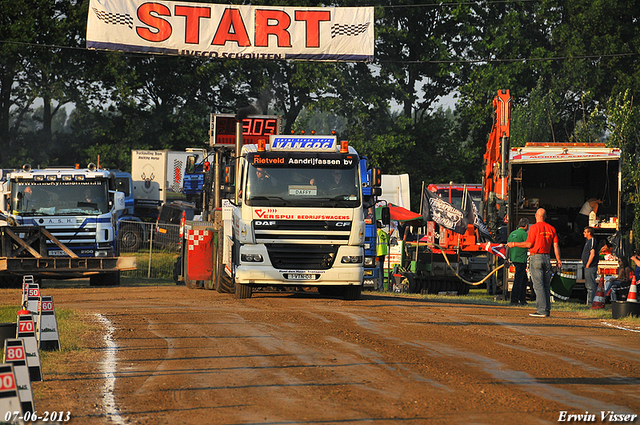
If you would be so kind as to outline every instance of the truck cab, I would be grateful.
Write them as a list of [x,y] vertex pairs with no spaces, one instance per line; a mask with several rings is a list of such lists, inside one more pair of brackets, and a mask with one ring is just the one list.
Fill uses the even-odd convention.
[[[10,217],[18,226],[42,226],[80,257],[112,257],[116,255],[115,232],[117,214],[125,208],[123,193],[110,190],[110,171],[97,169],[92,163],[86,169],[64,168],[51,168],[35,170],[26,164],[21,171],[10,172],[8,180],[10,193]],[[48,256],[64,256],[67,254],[52,243],[48,248]]]
[[237,298],[251,297],[252,288],[263,286],[312,286],[326,294],[343,294],[348,299],[359,299],[363,281],[364,242],[365,230],[360,162],[357,152],[345,142],[339,144],[334,136],[270,136],[270,144],[244,145],[238,165],[237,202],[222,209],[225,226],[224,268],[227,278],[234,282]]

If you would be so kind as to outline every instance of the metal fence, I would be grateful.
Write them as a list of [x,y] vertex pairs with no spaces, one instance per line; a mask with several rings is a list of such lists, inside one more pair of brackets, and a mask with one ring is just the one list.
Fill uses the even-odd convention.
[[122,221],[120,225],[117,243],[119,248],[120,256],[135,256],[137,260],[137,270],[122,272],[123,277],[157,278],[168,279],[174,279],[174,269],[176,260],[180,254],[180,248],[179,225],[163,224],[164,231],[160,233],[156,231],[155,223],[143,223],[132,221]]

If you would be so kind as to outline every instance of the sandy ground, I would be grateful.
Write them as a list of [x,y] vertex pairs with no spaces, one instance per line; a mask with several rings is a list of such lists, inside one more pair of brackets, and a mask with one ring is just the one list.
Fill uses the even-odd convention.
[[[53,296],[56,306],[78,310],[100,330],[86,340],[85,355],[72,355],[64,365],[44,372],[45,382],[34,384],[38,411],[71,411],[71,424],[340,424],[344,423],[383,424],[533,424],[556,423],[563,418],[582,423],[569,415],[593,415],[596,423],[602,422],[602,414],[640,414],[640,333],[611,326],[613,322],[553,311],[550,319],[529,318],[532,307],[503,307],[453,304],[367,293],[357,302],[306,293],[256,293],[252,299],[236,300],[229,295],[174,286],[99,288],[60,288],[52,286],[41,289],[43,294]],[[2,304],[15,304],[19,290],[1,289]]]

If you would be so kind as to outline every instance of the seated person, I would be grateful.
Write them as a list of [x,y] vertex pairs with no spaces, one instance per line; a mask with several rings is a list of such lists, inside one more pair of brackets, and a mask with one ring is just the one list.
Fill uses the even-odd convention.
[[276,187],[277,183],[276,179],[272,177],[266,169],[257,167],[255,169],[255,174],[254,178],[250,180],[250,182],[256,190],[251,190],[255,194],[259,194],[270,189]]
[[613,301],[617,301],[617,290],[624,288],[630,285],[630,275],[634,272],[632,272],[626,259],[619,259],[618,262],[619,265],[618,270],[618,275],[616,279],[612,279],[608,281],[605,286],[605,296],[610,298]]

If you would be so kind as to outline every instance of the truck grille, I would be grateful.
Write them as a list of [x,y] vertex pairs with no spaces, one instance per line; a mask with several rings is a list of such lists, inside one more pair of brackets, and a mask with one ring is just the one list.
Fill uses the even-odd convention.
[[350,238],[351,222],[347,220],[343,221],[291,220],[256,220],[254,226],[257,243],[269,243],[269,241],[286,240],[343,241],[346,243]]
[[266,246],[271,262],[275,268],[282,269],[312,269],[325,270],[331,268],[335,260],[338,249],[338,245],[311,245],[289,244],[266,244]]

